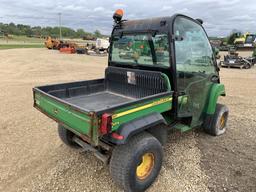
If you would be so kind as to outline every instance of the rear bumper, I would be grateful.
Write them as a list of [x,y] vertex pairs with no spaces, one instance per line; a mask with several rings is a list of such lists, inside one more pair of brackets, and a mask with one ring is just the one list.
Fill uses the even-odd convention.
[[[80,138],[76,136],[74,136],[73,139],[73,141],[83,148],[84,151],[89,151],[93,153],[94,155],[95,156],[100,160],[106,164],[108,164],[110,157],[110,153],[104,153],[92,146],[91,145]],[[110,151],[110,147],[109,150],[107,151]]]

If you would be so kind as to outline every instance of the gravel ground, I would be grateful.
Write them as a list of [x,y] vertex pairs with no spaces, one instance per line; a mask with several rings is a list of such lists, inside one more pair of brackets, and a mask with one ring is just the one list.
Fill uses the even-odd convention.
[[[211,137],[201,132],[198,139],[198,146],[201,151],[201,166],[209,178],[208,187],[210,191],[219,192],[223,191],[242,192],[256,192],[256,142],[256,117],[255,119],[256,111],[256,67],[248,70],[232,69],[221,69],[221,80],[225,85],[227,96],[220,101],[229,107],[230,113],[228,124],[229,129],[227,133],[219,138]],[[251,52],[244,52],[239,55],[246,56],[251,55]]]
[[[60,142],[57,135],[56,123],[39,112],[32,107],[32,87],[40,85],[98,78],[103,76],[107,61],[107,57],[97,57],[81,55],[66,55],[44,49],[18,49],[14,50],[0,50],[0,101],[0,111],[0,191],[84,191],[120,191],[111,179],[108,171],[108,167],[95,158],[92,154],[70,149]],[[165,158],[161,172],[157,180],[148,191],[181,191],[217,191],[226,190],[249,191],[255,189],[255,141],[256,137],[255,128],[255,98],[256,92],[255,88],[256,68],[249,70],[223,69],[221,74],[226,85],[228,96],[220,101],[229,105],[231,111],[229,124],[230,128],[226,135],[218,138],[208,136],[197,130],[182,134],[176,132],[170,135],[169,143],[165,146]]]

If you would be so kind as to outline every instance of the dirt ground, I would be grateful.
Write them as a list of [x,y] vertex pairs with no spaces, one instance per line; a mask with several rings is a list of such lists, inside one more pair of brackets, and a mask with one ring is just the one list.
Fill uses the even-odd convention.
[[[103,76],[107,61],[107,57],[97,57],[81,55],[64,55],[57,52],[44,49],[18,49],[14,50],[0,50],[0,57],[0,163],[0,191],[6,192],[23,191],[79,191],[120,191],[111,179],[107,167],[91,154],[73,150],[62,144],[57,135],[56,123],[51,120],[32,107],[32,88],[35,86],[56,83],[99,78]],[[250,70],[230,69],[221,69],[221,78],[226,87],[227,97],[220,100],[230,108],[229,128],[226,134],[220,137],[211,137],[198,130],[181,134],[177,132],[169,136],[169,141],[165,148],[165,158],[161,172],[155,183],[148,191],[170,192],[199,191],[256,191],[256,146],[255,142],[256,138],[256,67]]]

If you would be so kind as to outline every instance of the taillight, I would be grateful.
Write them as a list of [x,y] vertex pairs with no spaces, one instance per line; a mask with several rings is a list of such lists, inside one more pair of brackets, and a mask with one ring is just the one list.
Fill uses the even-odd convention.
[[109,133],[111,131],[112,125],[112,116],[110,114],[106,113],[105,112],[102,116],[102,118],[100,130],[101,134],[104,134],[102,135]]

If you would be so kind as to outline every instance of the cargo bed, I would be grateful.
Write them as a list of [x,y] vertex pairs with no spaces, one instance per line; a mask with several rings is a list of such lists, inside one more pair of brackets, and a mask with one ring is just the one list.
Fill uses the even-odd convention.
[[154,72],[138,70],[130,69],[129,72],[134,72],[136,75],[137,82],[133,82],[129,83],[127,79],[127,69],[123,69],[112,67],[107,67],[106,72],[105,79],[102,79],[60,84],[44,86],[35,88],[36,90],[53,98],[82,110],[86,112],[97,112],[106,110],[113,107],[119,106],[123,104],[131,102],[162,93],[166,92],[168,88],[164,79],[159,72]]
[[115,93],[108,91],[101,91],[103,92],[93,93],[95,94],[83,95],[69,98],[63,99],[67,102],[73,105],[78,106],[81,108],[86,109],[92,111],[97,111],[110,108],[111,107],[124,103],[135,100],[135,98],[127,97],[123,95],[119,95]]
[[[98,124],[102,114],[106,112],[114,113],[119,110],[134,107],[145,104],[159,98],[160,99],[172,95],[170,88],[169,81],[168,83],[162,73],[158,72],[147,71],[131,69],[125,69],[113,67],[107,67],[105,74],[105,79],[101,79],[68,83],[43,86],[34,88],[34,106],[41,111],[53,119],[69,128],[89,137],[89,138],[94,137],[96,141],[97,133],[95,131],[99,125]],[[159,100],[153,105],[158,105]],[[159,108],[160,112],[164,109]],[[117,121],[118,119],[112,120]]]

